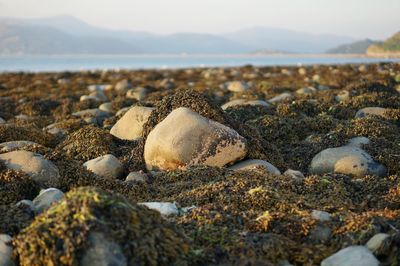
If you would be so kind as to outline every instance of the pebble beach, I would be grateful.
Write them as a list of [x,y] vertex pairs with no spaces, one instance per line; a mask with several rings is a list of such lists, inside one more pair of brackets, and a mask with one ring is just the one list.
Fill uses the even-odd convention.
[[74,72],[0,73],[0,265],[105,265],[320,265],[325,266],[368,265],[400,265],[400,62],[331,65],[206,68],[87,71]]

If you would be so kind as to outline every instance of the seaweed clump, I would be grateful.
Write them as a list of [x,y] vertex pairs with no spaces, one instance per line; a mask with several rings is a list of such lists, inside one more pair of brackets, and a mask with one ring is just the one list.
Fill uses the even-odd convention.
[[11,170],[7,169],[8,170],[0,171],[0,204],[8,204],[15,203],[21,200],[26,199],[31,199],[35,197],[38,193],[40,189],[38,185],[27,175],[20,171]]
[[160,214],[145,207],[129,203],[125,198],[113,193],[108,193],[98,189],[89,187],[81,187],[67,193],[63,199],[44,213],[36,218],[29,227],[25,228],[19,235],[14,238],[13,244],[15,248],[14,255],[21,265],[78,265],[88,248],[89,237],[91,233],[101,232],[107,239],[119,245],[129,265],[169,265],[183,260],[188,249],[184,236],[172,225],[162,219]]
[[58,107],[60,103],[56,101],[52,100],[31,100],[22,104],[17,107],[17,111],[24,114],[31,116],[43,115],[47,116],[51,115],[53,110]]
[[[320,176],[308,176],[301,181],[283,175],[278,177],[265,172],[243,171],[232,172],[224,168],[203,167],[192,167],[185,171],[173,171],[161,173],[148,182],[139,184],[128,192],[127,196],[132,200],[143,201],[175,201],[184,207],[196,205],[194,209],[176,218],[177,223],[182,227],[188,237],[192,239],[191,249],[198,251],[192,262],[199,261],[200,265],[225,262],[230,266],[235,260],[255,266],[261,261],[277,264],[281,260],[287,260],[298,265],[314,265],[346,245],[365,244],[375,233],[384,232],[395,235],[398,226],[399,210],[399,179],[395,176],[384,178],[373,176],[367,176],[363,179],[355,180],[348,176],[335,174]],[[312,210],[322,210],[331,213],[332,220],[327,223],[320,223],[311,217]],[[331,233],[328,239],[322,240],[315,237],[323,226],[330,228]]]
[[25,127],[21,126],[17,126],[9,124],[0,125],[0,143],[3,142],[23,140],[31,141],[35,142],[44,146],[51,146],[53,140],[53,136],[40,130],[40,129],[33,126]]
[[247,140],[248,144],[248,158],[255,159],[262,159],[267,160],[280,168],[284,165],[283,160],[277,148],[272,144],[265,141],[255,128],[244,124],[227,114],[210,99],[206,96],[200,93],[190,89],[185,90],[179,90],[174,94],[164,98],[163,100],[157,103],[154,110],[147,121],[143,126],[142,139],[132,151],[130,161],[131,165],[130,166],[132,171],[141,169],[145,169],[144,165],[143,154],[145,141],[148,135],[155,126],[168,116],[170,112],[180,107],[186,107],[203,116],[232,128]]
[[0,205],[0,234],[7,234],[13,236],[19,233],[22,229],[26,227],[33,221],[34,215],[30,207],[24,204],[19,205],[11,204],[4,205]]
[[115,148],[115,144],[113,142],[113,137],[109,133],[104,130],[99,128],[92,125],[88,125],[68,135],[64,141],[59,144],[56,148],[56,152],[63,154],[74,159],[82,161],[86,161],[101,156],[112,153]]

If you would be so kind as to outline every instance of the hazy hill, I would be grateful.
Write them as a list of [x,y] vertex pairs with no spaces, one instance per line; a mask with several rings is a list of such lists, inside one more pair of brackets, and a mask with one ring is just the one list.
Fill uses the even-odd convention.
[[213,34],[181,33],[166,35],[159,35],[145,32],[122,30],[112,30],[93,26],[71,16],[58,16],[49,18],[37,19],[26,19],[0,18],[0,54],[74,54],[91,53],[95,54],[150,53],[245,53],[257,51],[282,51],[304,53],[319,53],[340,44],[353,41],[351,38],[331,35],[319,35],[282,29],[259,27],[245,29],[230,33],[218,35]]
[[327,50],[327,53],[340,54],[364,54],[370,46],[374,44],[378,44],[379,42],[368,39],[364,39],[366,40],[362,40],[346,44],[340,45],[334,48]]
[[400,57],[400,32],[398,32],[383,42],[378,44],[372,45],[367,49],[367,55],[374,56],[379,56],[396,57]]
[[83,54],[87,53],[96,54],[121,53],[136,53],[141,52],[141,50],[128,43],[126,43],[120,40],[106,37],[81,37],[73,36],[53,28],[48,27],[34,26],[9,22],[0,22],[0,54]]
[[344,43],[354,41],[354,39],[347,37],[325,34],[313,34],[283,29],[264,27],[254,27],[252,28],[245,29],[222,35],[225,37],[233,41],[240,43],[249,47],[254,51],[263,50],[272,50],[285,51],[299,53],[321,53],[332,47],[334,47]]
[[396,55],[400,55],[400,32],[398,32],[383,42],[378,44],[372,45],[368,48],[367,53],[367,54],[374,55],[383,54],[392,55],[390,54]]

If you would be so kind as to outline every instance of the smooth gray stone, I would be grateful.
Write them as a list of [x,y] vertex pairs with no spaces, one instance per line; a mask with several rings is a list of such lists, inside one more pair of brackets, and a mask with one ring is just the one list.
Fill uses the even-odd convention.
[[374,161],[372,157],[365,151],[359,148],[350,146],[344,146],[336,148],[330,148],[322,151],[316,155],[312,160],[310,168],[310,172],[314,174],[336,173],[349,174],[353,175],[357,177],[362,177],[366,175],[376,175],[381,177],[385,176],[387,172],[386,167]]
[[362,246],[351,246],[341,250],[336,253],[325,259],[321,262],[321,266],[379,266],[379,262],[371,252],[366,247]]

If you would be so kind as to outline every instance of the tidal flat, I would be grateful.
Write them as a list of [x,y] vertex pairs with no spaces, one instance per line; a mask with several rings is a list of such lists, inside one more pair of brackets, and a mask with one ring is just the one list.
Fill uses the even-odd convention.
[[374,63],[368,64],[262,67],[256,66],[151,70],[91,71],[47,73],[1,73],[0,81],[0,265],[15,265],[399,265],[400,256],[400,63]]

